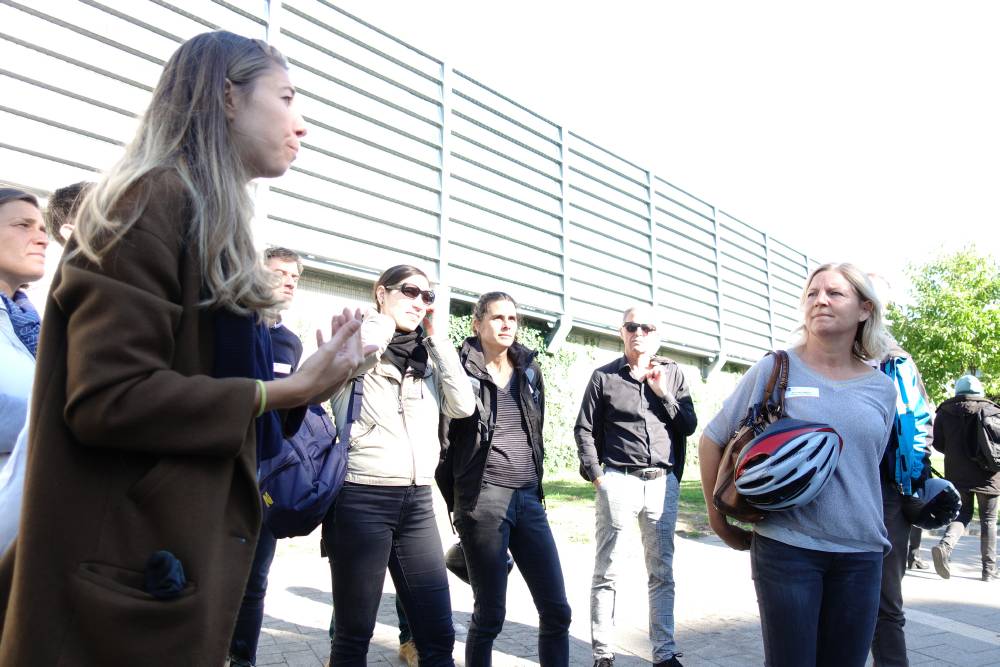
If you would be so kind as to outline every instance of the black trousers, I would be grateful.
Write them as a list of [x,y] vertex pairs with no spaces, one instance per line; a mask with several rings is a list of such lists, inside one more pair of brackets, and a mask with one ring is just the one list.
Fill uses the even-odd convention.
[[911,526],[902,513],[902,496],[892,486],[882,483],[884,519],[892,549],[883,559],[880,598],[872,649],[874,664],[878,667],[908,667],[904,630],[905,620],[903,609],[902,582],[911,545]]

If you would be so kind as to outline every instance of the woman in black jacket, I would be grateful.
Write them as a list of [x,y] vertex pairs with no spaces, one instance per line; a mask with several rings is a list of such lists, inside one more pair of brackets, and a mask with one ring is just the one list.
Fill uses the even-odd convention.
[[466,666],[491,665],[492,644],[501,630],[505,615],[508,548],[527,584],[539,613],[539,662],[544,667],[568,665],[568,632],[571,616],[557,550],[542,503],[544,388],[535,352],[516,342],[518,318],[515,300],[503,291],[482,294],[473,312],[474,335],[465,341],[459,356],[477,394],[477,411],[470,417],[452,420],[447,426],[448,448],[437,475],[463,545],[475,602],[466,645]]

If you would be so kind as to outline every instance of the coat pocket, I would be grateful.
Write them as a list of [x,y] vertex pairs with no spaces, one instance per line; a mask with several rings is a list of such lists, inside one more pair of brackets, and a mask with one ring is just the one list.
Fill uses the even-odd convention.
[[73,664],[97,664],[105,666],[145,664],[203,664],[192,658],[200,643],[198,635],[204,619],[200,608],[202,601],[194,582],[189,581],[177,597],[167,600],[156,599],[143,589],[143,572],[97,562],[82,562],[70,578],[70,586],[74,603],[74,622],[67,648],[72,654]]

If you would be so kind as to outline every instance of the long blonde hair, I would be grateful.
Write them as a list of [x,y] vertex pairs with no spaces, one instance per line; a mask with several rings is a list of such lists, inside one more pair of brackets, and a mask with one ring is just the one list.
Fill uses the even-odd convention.
[[153,170],[163,168],[175,172],[187,191],[193,212],[187,235],[200,263],[206,297],[202,305],[224,307],[240,313],[264,311],[275,304],[273,293],[274,278],[263,265],[254,246],[250,225],[253,209],[248,187],[249,175],[233,144],[225,111],[225,88],[228,80],[234,88],[249,92],[259,76],[274,66],[288,67],[283,55],[266,43],[221,30],[196,36],[183,43],[167,62],[133,141],[126,148],[123,156],[83,200],[74,233],[78,252],[98,265],[103,255],[128,232],[142,214],[147,202],[139,188],[139,199],[126,211],[117,210],[125,195]]
[[[849,282],[862,303],[869,301],[872,305],[871,316],[858,324],[852,347],[852,355],[861,360],[883,360],[891,346],[891,339],[884,325],[883,306],[868,276],[852,263],[826,263],[813,270],[807,278],[800,300],[800,306],[804,305],[812,281],[819,274],[826,271],[837,271]],[[800,343],[805,342],[808,335],[803,321],[796,330],[800,335]]]

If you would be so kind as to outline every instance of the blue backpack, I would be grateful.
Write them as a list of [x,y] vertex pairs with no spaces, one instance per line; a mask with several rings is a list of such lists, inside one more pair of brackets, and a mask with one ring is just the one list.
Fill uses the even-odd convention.
[[277,538],[309,535],[320,525],[344,483],[347,469],[349,440],[351,427],[360,410],[363,387],[360,377],[352,381],[351,396],[346,422],[338,433],[322,406],[308,405],[305,417],[297,433],[290,438],[284,439],[278,455],[260,463],[259,487],[263,505],[263,521]]

